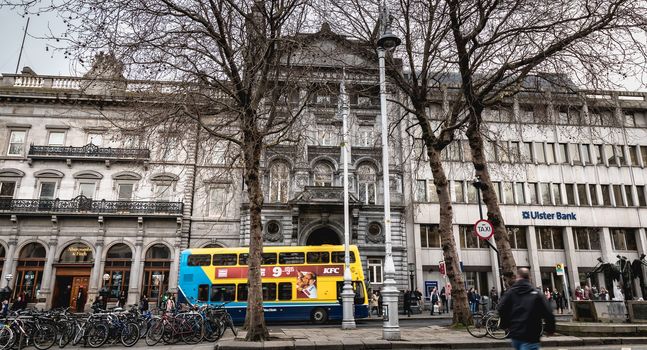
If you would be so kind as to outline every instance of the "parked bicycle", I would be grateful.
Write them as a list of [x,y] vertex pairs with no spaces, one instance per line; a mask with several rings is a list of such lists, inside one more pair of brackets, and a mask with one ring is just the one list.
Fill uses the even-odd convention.
[[473,336],[477,338],[481,338],[487,336],[489,336],[495,339],[504,339],[508,336],[508,332],[500,327],[500,317],[496,311],[490,311],[486,313],[479,312],[472,314],[472,323],[468,324],[467,327],[468,332]]

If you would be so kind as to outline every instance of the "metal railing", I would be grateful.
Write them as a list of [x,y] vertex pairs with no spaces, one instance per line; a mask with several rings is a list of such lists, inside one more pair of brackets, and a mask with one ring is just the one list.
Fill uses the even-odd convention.
[[84,196],[79,196],[71,200],[49,199],[22,199],[0,198],[0,212],[17,213],[86,213],[109,214],[157,214],[178,215],[182,214],[183,206],[183,202],[160,202],[138,201],[118,201],[96,200],[91,199]]
[[29,157],[41,157],[52,158],[56,157],[67,158],[87,158],[110,159],[140,159],[144,160],[150,158],[150,150],[146,149],[114,148],[102,148],[91,143],[82,147],[64,146],[41,146],[31,145],[28,153]]

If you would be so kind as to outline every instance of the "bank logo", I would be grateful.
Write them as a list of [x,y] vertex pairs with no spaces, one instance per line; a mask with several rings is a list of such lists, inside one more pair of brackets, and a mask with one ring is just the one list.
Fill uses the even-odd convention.
[[556,212],[534,211],[522,211],[522,219],[526,219],[549,220],[577,220],[576,213],[571,212],[569,213]]

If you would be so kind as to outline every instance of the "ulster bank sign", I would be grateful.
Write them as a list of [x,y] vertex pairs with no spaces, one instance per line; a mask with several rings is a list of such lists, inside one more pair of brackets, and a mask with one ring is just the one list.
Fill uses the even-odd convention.
[[571,212],[569,213],[556,212],[534,211],[522,211],[522,219],[526,219],[549,220],[577,220],[576,213]]

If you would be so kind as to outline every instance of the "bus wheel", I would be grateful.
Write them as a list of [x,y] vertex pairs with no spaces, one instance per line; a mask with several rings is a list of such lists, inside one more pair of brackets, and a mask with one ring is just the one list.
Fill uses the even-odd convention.
[[315,324],[325,324],[328,319],[328,314],[326,310],[322,308],[318,308],[314,309],[311,315],[312,322]]

